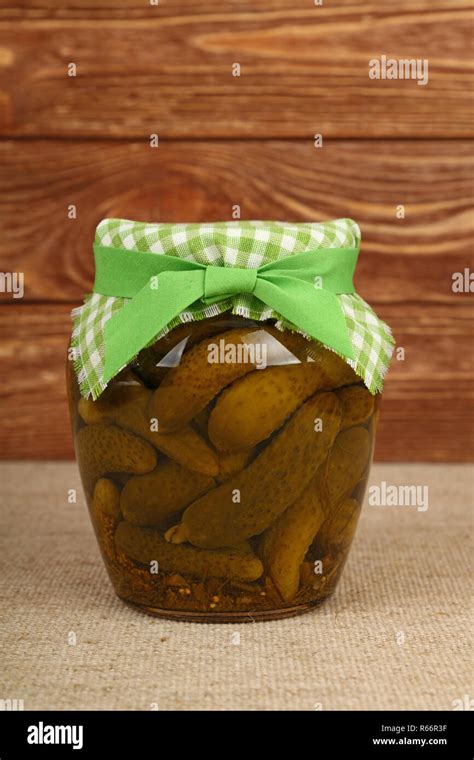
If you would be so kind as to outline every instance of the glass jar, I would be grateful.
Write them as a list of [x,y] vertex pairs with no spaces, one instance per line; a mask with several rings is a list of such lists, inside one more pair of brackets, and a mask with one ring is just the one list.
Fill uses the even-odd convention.
[[299,614],[317,605],[335,591],[355,533],[372,458],[379,397],[371,394],[348,364],[331,351],[289,330],[280,331],[272,321],[258,322],[227,314],[208,319],[182,324],[139,354],[135,361],[112,380],[97,402],[80,397],[74,371],[68,371],[68,390],[76,453],[93,526],[113,587],[120,598],[151,614],[188,621],[223,622],[274,619]]

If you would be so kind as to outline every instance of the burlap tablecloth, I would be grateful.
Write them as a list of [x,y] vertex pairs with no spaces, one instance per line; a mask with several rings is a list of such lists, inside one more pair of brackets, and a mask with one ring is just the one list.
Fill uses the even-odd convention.
[[208,625],[170,622],[145,616],[124,605],[114,596],[97,550],[82,496],[75,505],[68,502],[68,489],[80,489],[76,466],[69,463],[10,463],[0,466],[2,505],[1,640],[0,699],[23,699],[25,709],[127,709],[134,710],[247,709],[281,710],[386,709],[450,709],[472,691],[469,638],[470,614],[469,510],[473,491],[472,470],[462,466],[412,465],[381,465],[374,467],[371,482],[430,485],[429,509],[423,513],[412,507],[365,507],[352,553],[336,595],[319,609],[300,617],[276,622],[234,625]]

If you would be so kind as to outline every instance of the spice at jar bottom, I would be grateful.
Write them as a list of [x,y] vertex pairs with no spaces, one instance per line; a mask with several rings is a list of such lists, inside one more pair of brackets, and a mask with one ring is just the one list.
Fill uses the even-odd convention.
[[[116,593],[124,600],[150,613],[186,620],[224,621],[270,619],[300,613],[320,603],[334,591],[344,566],[356,529],[372,458],[380,397],[343,356],[273,316],[259,319],[233,314],[227,303],[213,316],[204,292],[196,319],[178,323],[158,338],[139,312],[133,315],[144,346],[129,345],[129,358],[90,391],[95,369],[81,351],[81,319],[88,317],[79,311],[70,351],[77,371],[68,371],[69,402],[78,464],[98,544]],[[127,339],[126,324],[116,320],[115,330],[98,335],[103,376],[107,375],[114,346]],[[240,270],[236,290],[250,286]],[[109,296],[101,291],[88,302]],[[129,306],[117,311],[123,321]],[[132,293],[116,297],[135,301]]]

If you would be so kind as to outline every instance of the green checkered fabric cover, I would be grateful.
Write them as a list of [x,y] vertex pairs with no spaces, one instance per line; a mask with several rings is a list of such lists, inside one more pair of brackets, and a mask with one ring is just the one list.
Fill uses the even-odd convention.
[[[153,224],[117,219],[105,219],[97,226],[95,243],[101,246],[176,256],[203,264],[256,268],[273,261],[301,252],[318,248],[352,248],[360,245],[360,229],[350,218],[321,223],[293,223],[262,221],[245,221],[210,223],[176,224],[161,223]],[[81,394],[86,397],[97,398],[105,388],[102,378],[104,363],[104,325],[111,315],[124,306],[128,299],[92,294],[85,297],[84,305],[72,311],[73,321],[72,344],[75,355],[75,363]],[[384,373],[388,368],[394,344],[390,329],[358,295],[338,295],[347,324],[349,336],[354,350],[354,360],[347,360],[373,394],[382,390]],[[179,323],[203,319],[228,311],[234,314],[257,320],[275,319],[277,327],[295,329],[270,308],[251,295],[243,294],[207,307],[200,300],[170,323],[155,339],[159,338]]]

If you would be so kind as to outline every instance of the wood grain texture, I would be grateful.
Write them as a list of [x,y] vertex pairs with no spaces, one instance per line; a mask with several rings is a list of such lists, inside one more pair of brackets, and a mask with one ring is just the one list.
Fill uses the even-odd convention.
[[[470,93],[472,83],[471,0],[340,0],[315,7],[312,0],[160,0],[157,7],[144,0],[22,0],[0,3],[0,207],[0,272],[24,271],[26,292],[22,302],[0,292],[0,362],[3,382],[0,394],[0,458],[67,458],[73,455],[65,396],[63,361],[70,328],[69,310],[91,286],[93,275],[91,244],[96,223],[107,215],[150,221],[205,221],[231,218],[233,205],[240,205],[242,218],[276,218],[299,221],[351,216],[362,225],[363,245],[357,273],[357,289],[392,327],[406,358],[394,361],[387,380],[376,454],[379,460],[468,461],[473,458],[473,364],[468,348],[473,341],[471,295],[452,292],[452,274],[474,266],[472,250],[472,145],[465,139],[473,135]],[[383,54],[396,58],[421,58],[429,61],[429,85],[420,87],[413,81],[375,81],[368,78],[368,61]],[[154,150],[148,146],[150,133],[158,133],[161,147]],[[323,134],[324,148],[313,148],[314,133]],[[78,76],[66,76],[69,62],[77,63]],[[241,77],[232,77],[232,63],[241,64]],[[77,207],[77,219],[67,218],[70,204]],[[397,219],[397,205],[405,206],[405,219]]]
[[[422,312],[417,304],[403,308],[380,303],[376,310],[391,323],[399,346],[405,349],[405,360],[394,360],[385,387],[376,454],[378,461],[473,461],[474,404],[474,369],[472,355],[466,348],[472,343],[472,313],[467,305],[424,305]],[[66,401],[64,370],[65,355],[70,329],[69,304],[21,304],[0,307],[0,360],[2,364],[2,384],[0,392],[0,459],[30,458],[35,459],[70,458],[73,454]]]
[[[320,8],[309,2],[257,4],[257,11],[248,3],[220,7],[216,2],[180,3],[173,16],[171,3],[164,3],[140,18],[134,15],[138,5],[130,1],[123,4],[99,3],[100,15],[95,16],[90,4],[74,2],[65,13],[59,12],[59,3],[35,2],[15,4],[0,17],[0,133],[6,136],[54,136],[143,137],[157,132],[162,138],[303,137],[310,140],[316,132],[328,137],[465,137],[473,134],[469,90],[472,80],[472,57],[469,53],[471,13],[469,0],[327,3]],[[385,55],[399,59],[428,59],[430,84],[421,87],[413,80],[371,80],[368,75],[368,60]],[[77,77],[66,76],[69,62],[77,64]],[[232,76],[232,64],[241,64],[241,77]],[[20,15],[8,17],[16,7]]]
[[[182,17],[197,15],[206,16],[217,13],[231,17],[237,12],[241,14],[263,14],[276,17],[291,12],[296,15],[309,9],[336,15],[350,7],[357,12],[372,13],[376,3],[359,0],[322,0],[322,6],[316,6],[315,0],[224,0],[156,0],[71,0],[67,3],[62,0],[4,0],[0,12],[0,19],[67,19],[72,18],[92,20],[145,18],[152,19],[159,17]],[[419,12],[427,9],[436,10],[452,7],[453,2],[449,0],[418,0],[414,3],[407,0],[384,0],[383,4],[386,11],[393,10]]]
[[[470,350],[474,337],[472,304],[466,302],[457,306],[414,303],[405,305],[385,304],[375,305],[377,313],[392,326],[397,343],[397,348],[388,374],[383,396],[379,432],[377,439],[376,458],[383,461],[398,461],[469,462],[474,460],[474,359]],[[398,360],[397,355],[403,356],[399,349],[404,350],[404,359]]]
[[[308,9],[309,2],[294,0],[260,0],[199,0],[72,0],[66,4],[63,0],[23,0],[19,2],[5,2],[4,7],[0,8],[0,19],[67,19],[71,18],[100,20],[142,18],[153,19],[171,16],[175,17],[199,14],[204,15],[230,13],[274,13]],[[338,0],[338,6],[355,5],[354,0]],[[385,0],[389,3],[397,0]]]
[[[300,141],[196,142],[166,142],[156,150],[137,142],[11,141],[1,144],[0,195],[0,271],[24,271],[26,300],[78,301],[93,283],[92,241],[96,224],[106,215],[149,221],[207,221],[231,218],[233,204],[240,204],[242,218],[265,218],[301,221],[330,219],[343,215],[355,218],[362,228],[363,244],[357,272],[358,291],[370,302],[397,303],[409,302],[458,304],[470,295],[452,293],[452,274],[474,264],[472,253],[472,150],[469,142],[345,141],[328,142],[321,150]],[[405,219],[396,219],[397,204],[405,204]],[[77,219],[68,219],[68,205],[77,205]],[[1,294],[4,300],[12,299],[9,294]]]
[[35,307],[23,305],[5,305],[0,307],[0,362],[2,369],[2,383],[0,387],[0,459],[55,459],[72,458],[73,452],[66,396],[65,361],[70,329],[69,307],[47,305]]

